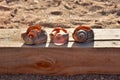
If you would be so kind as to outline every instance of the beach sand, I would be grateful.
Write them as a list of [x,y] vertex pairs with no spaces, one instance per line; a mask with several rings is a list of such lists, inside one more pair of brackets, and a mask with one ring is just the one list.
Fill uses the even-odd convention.
[[60,26],[61,27],[69,28],[74,27],[81,25],[88,25],[92,27],[93,28],[120,28],[120,0],[0,0],[0,28],[6,28],[4,29],[11,28],[24,28],[29,26],[32,25],[38,24],[38,23],[44,27],[51,27],[51,28]]

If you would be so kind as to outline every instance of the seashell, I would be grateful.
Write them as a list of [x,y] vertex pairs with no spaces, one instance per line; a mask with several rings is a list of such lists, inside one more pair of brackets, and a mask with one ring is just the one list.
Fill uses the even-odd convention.
[[31,45],[36,44],[42,44],[47,42],[47,35],[46,31],[42,29],[40,25],[36,25],[34,26],[30,26],[25,33],[22,33],[21,36],[23,39],[26,45],[27,44]]
[[77,27],[74,31],[72,35],[75,42],[90,42],[94,40],[94,33],[92,29],[88,26],[81,26]]
[[58,27],[56,28],[51,32],[50,36],[51,42],[52,42],[56,45],[63,45],[67,43],[69,39],[69,33],[68,35],[67,30],[63,29],[65,28]]
[[84,30],[80,30],[76,32],[77,37],[78,35],[79,42],[83,42],[87,40],[87,32]]

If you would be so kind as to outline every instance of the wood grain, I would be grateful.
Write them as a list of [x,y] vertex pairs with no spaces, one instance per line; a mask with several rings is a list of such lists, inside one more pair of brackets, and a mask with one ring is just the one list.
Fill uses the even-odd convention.
[[99,74],[103,73],[106,74],[111,73],[109,74],[117,73],[115,74],[120,73],[120,62],[119,64],[120,58],[120,49],[118,48],[54,48],[56,49],[50,48],[1,48],[0,51],[0,73],[21,73],[36,73],[50,75],[69,75],[82,74],[95,73]]
[[[70,34],[70,40],[67,45],[61,46],[56,46],[52,44],[54,43],[49,43],[49,38],[47,43],[42,45],[35,45],[31,46],[25,45],[24,44],[20,36],[21,33],[25,31],[25,29],[18,30],[12,29],[14,30],[6,30],[2,29],[4,30],[0,30],[0,74],[5,74],[28,73],[36,74],[55,75],[66,75],[85,74],[93,73],[96,74],[120,74],[120,40],[120,29],[102,29],[98,30],[96,29],[94,30],[95,36],[95,41],[90,43],[75,43]],[[71,35],[71,31],[74,29],[68,29],[68,30]],[[49,33],[53,29],[48,29]]]

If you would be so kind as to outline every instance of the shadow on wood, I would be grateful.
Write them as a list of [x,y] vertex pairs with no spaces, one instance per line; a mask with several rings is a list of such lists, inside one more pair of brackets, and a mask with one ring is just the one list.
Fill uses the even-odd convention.
[[21,47],[34,47],[32,48],[37,47],[46,47],[46,44],[48,43],[44,43],[44,44],[32,45],[23,44]]
[[74,42],[72,46],[73,47],[78,47],[87,48],[91,47],[89,48],[94,48],[94,41],[90,42],[80,43]]
[[48,46],[49,47],[56,47],[63,48],[67,48],[68,44],[67,42],[65,45],[56,45],[52,42],[50,42]]

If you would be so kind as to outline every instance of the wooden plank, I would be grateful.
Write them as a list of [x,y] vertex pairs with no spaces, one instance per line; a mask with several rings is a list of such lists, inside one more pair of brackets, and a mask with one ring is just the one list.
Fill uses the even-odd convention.
[[[67,29],[69,33],[70,38],[68,44],[67,44],[64,46],[56,46],[51,43],[48,43],[50,42],[49,35],[48,36],[48,41],[46,44],[34,46],[32,47],[55,47],[53,46],[58,47],[120,47],[120,29],[94,29],[95,36],[94,40],[96,41],[89,43],[74,43],[74,41],[72,37],[72,33],[74,29]],[[31,47],[29,46],[24,45],[24,43],[21,37],[21,33],[25,32],[27,30],[25,29],[4,29],[0,30],[0,47],[4,47],[2,46],[7,47]],[[51,29],[44,29],[46,30],[48,34],[53,30]]]
[[[93,29],[95,35],[95,39],[120,39],[120,29]],[[0,29],[0,37],[6,37],[10,37],[14,35],[15,37],[17,35],[19,37],[18,35],[22,35],[20,34],[26,31],[26,28],[23,29]],[[70,34],[70,38],[72,33],[73,33],[74,29],[75,28],[69,28],[67,30]],[[51,28],[43,28],[47,31],[48,35],[53,29]],[[71,37],[70,39],[72,39]],[[4,33],[3,34],[3,32],[4,32]],[[3,36],[3,35],[4,35],[5,36]]]
[[53,45],[55,44],[47,42],[46,44],[36,45],[31,45],[33,46],[29,45],[25,45],[23,42],[15,41],[11,41],[5,40],[7,41],[0,41],[0,47],[29,47],[27,48],[31,47],[35,48],[36,47],[40,48],[44,47],[45,48],[50,47],[55,48],[53,47],[57,48],[56,47],[60,48],[64,47],[62,48],[72,48],[70,47],[75,48],[120,48],[120,41],[96,41],[88,43],[82,43],[68,42],[68,44],[61,46]]
[[[106,39],[107,40],[112,39],[116,40],[114,39],[119,40],[120,40],[120,29],[92,29],[94,30],[95,38],[93,39],[98,40],[105,40]],[[17,40],[21,40],[21,33],[25,32],[27,30],[25,29],[0,29],[0,40],[3,39],[10,39]],[[69,33],[70,38],[70,42],[72,39],[73,41],[72,34],[74,30],[73,28],[71,29],[72,28],[68,29],[67,29],[70,34]],[[48,36],[52,30],[51,28],[45,28],[46,32],[47,30]]]
[[54,48],[56,49],[50,48],[0,48],[0,73],[13,73],[11,74],[20,73],[36,73],[50,75],[66,75],[85,74],[92,73],[99,74],[119,74],[120,72],[120,49],[118,48]]
[[[70,34],[70,40],[67,45],[61,46],[56,46],[52,44],[54,43],[48,43],[50,42],[49,38],[47,43],[42,45],[35,45],[31,46],[25,45],[24,44],[21,38],[21,34],[23,31],[24,33],[26,29],[4,29],[0,30],[0,74],[10,73],[8,74],[25,73],[41,74],[50,75],[66,75],[85,74],[93,73],[96,74],[120,74],[120,29],[94,29],[95,37],[95,41],[90,43],[75,43],[72,38],[71,35],[71,34],[74,29],[68,29],[68,31]],[[46,29],[48,33],[50,33],[52,29]]]

